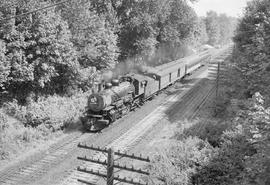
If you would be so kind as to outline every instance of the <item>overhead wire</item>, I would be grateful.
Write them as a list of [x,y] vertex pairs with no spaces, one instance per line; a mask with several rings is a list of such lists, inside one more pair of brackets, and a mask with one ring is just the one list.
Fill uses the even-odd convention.
[[49,5],[45,7],[39,8],[28,12],[13,16],[5,18],[0,19],[0,22],[6,21],[12,19],[24,16],[35,13],[39,11],[43,11],[43,10],[51,8],[61,4],[63,4],[71,0],[66,0],[64,1],[63,1]]

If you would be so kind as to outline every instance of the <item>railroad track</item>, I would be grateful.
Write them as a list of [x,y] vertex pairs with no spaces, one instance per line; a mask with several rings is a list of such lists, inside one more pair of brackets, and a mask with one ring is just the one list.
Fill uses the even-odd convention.
[[216,91],[216,87],[214,84],[212,88],[210,88],[210,89],[208,93],[207,93],[205,97],[203,97],[202,101],[200,103],[196,108],[193,114],[192,115],[191,117],[190,115],[190,119],[194,119],[197,115],[198,113],[205,104],[206,103],[208,102],[211,97],[215,92]]
[[[180,94],[173,95],[163,104],[155,110],[127,132],[119,138],[115,140],[110,144],[105,146],[107,148],[113,148],[122,152],[126,152],[133,148],[137,143],[145,137],[147,132],[157,124],[161,119],[165,119],[169,116],[165,113],[171,106],[171,110],[175,109],[174,108],[174,104],[181,103],[181,110],[170,111],[172,115],[177,113],[177,112],[182,114],[182,119],[194,119],[198,113],[205,104],[211,97],[215,92],[216,88],[215,83],[213,78],[210,78],[208,85],[203,88],[199,85],[197,85],[187,92],[189,93],[179,97]],[[98,184],[100,178],[96,176],[74,170],[72,174],[59,185],[76,185],[85,184],[86,181],[90,184]],[[79,167],[91,169],[94,171],[106,174],[106,169],[102,165],[85,162],[82,162]],[[106,160],[106,156],[97,152],[96,152],[90,157],[104,161]],[[224,54],[221,58],[226,58],[229,56]],[[188,101],[179,101],[181,98]],[[196,93],[200,90],[201,93]]]
[[[0,184],[7,185],[15,185],[19,184],[21,185],[26,184],[30,184],[34,182],[49,171],[50,169],[59,164],[67,158],[71,156],[70,155],[76,148],[77,144],[86,140],[90,140],[94,138],[94,135],[92,138],[87,134],[78,132],[70,135],[62,140],[64,141],[52,146],[44,153],[43,153],[29,157],[18,165],[13,166],[0,173]],[[174,97],[173,97],[168,101],[174,101]],[[154,113],[158,114],[160,110]],[[125,135],[119,139],[121,140]],[[135,139],[138,141],[140,138]],[[133,146],[129,146],[129,148],[131,147]],[[128,150],[128,148],[125,149]],[[131,132],[128,133],[127,135]],[[117,142],[119,141],[114,141]]]
[[[111,147],[122,152],[126,152],[133,148],[136,144],[144,138],[150,130],[152,128],[162,120],[168,116],[168,111],[169,107],[174,107],[175,104],[181,103],[182,107],[182,112],[180,111],[179,113],[183,113],[183,118],[185,117],[189,118],[194,115],[193,110],[195,111],[201,104],[201,100],[205,100],[213,90],[211,83],[209,86],[204,86],[202,93],[197,94],[202,87],[198,84],[185,94],[178,93],[169,97],[168,100],[155,109],[152,113],[147,116],[124,134],[110,143],[103,147],[111,148]],[[77,181],[78,179],[89,182],[91,184],[96,184],[100,179],[99,177],[92,175],[80,172],[75,169],[64,181],[59,184],[62,185],[74,185],[85,184]],[[106,169],[102,165],[85,162],[81,162],[80,166],[84,168],[89,168],[102,173],[106,174]],[[97,152],[92,154],[93,158],[102,160],[106,161],[106,156]],[[192,108],[186,108],[190,106]],[[210,85],[210,90],[208,89]]]
[[[71,157],[75,150],[78,143],[87,140],[94,140],[97,136],[87,134],[78,132],[71,135],[63,139],[63,142],[55,144],[48,149],[47,152],[32,156],[23,161],[19,165],[15,165],[6,169],[6,170],[0,173],[0,184],[6,185],[25,184],[32,184],[49,171],[56,166],[61,163],[67,158]],[[108,147],[113,147],[122,151],[128,151],[146,135],[147,131],[153,127],[157,122],[170,114],[167,110],[169,107],[173,107],[174,104],[179,103],[179,99],[186,100],[190,101],[182,101],[182,106],[185,110],[184,111],[183,116],[188,116],[188,112],[193,112],[190,110],[195,110],[199,109],[200,103],[198,105],[198,100],[204,100],[206,94],[208,97],[207,90],[202,93],[196,98],[194,98],[194,94],[198,92],[201,87],[195,85],[190,91],[185,93],[181,95],[179,93],[169,96],[169,99],[160,106],[149,115],[142,120],[122,135],[123,136],[118,137],[105,146]],[[89,175],[87,177],[74,170],[68,174],[62,182],[56,184],[78,184],[77,178],[87,178],[89,181]],[[98,178],[91,177],[93,182],[97,182]],[[81,166],[90,167],[86,163]],[[93,168],[99,169],[102,167],[97,166]],[[171,110],[172,113],[178,110]]]
[[38,178],[44,174],[51,166],[60,162],[65,158],[69,151],[76,147],[77,143],[81,141],[86,137],[85,133],[81,132],[76,132],[66,137],[60,142],[51,146],[46,152],[40,153],[29,157],[18,165],[11,166],[4,171],[0,173],[0,185],[13,185],[30,184],[34,180]]

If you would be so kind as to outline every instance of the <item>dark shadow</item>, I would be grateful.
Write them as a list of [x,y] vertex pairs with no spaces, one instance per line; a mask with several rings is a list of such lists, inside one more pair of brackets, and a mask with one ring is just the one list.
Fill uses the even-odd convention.
[[182,79],[178,81],[171,86],[165,89],[164,92],[167,95],[171,95],[181,92],[179,91],[183,91],[183,89],[190,88],[192,85],[196,80],[196,79]]
[[252,156],[257,153],[257,152],[253,145],[247,139],[244,135],[234,133],[226,138],[221,147],[215,152],[216,154],[210,159],[208,163],[200,162],[196,165],[196,172],[192,175],[191,179],[193,185],[226,184],[241,184],[247,180],[244,174],[246,167],[246,158]]
[[[169,121],[172,123],[176,121],[182,120],[186,117],[182,115],[187,114],[189,109],[193,110],[196,109],[196,106],[199,106],[199,101],[195,101],[194,105],[189,103],[194,99],[199,98],[200,98],[200,93],[197,92],[201,90],[207,85],[212,82],[209,79],[205,78],[201,79],[198,83],[194,85],[194,82],[199,79],[186,80],[182,82],[184,82],[182,86],[181,87],[177,87],[165,93],[168,95],[172,95],[177,94],[183,92],[186,88],[190,88],[186,94],[180,98],[169,107],[165,112]],[[181,111],[182,114],[180,114]],[[172,102],[167,102],[170,103]],[[192,106],[194,107],[189,107]]]
[[[189,137],[197,137],[206,142],[210,144],[207,148],[207,151],[205,147],[200,148],[200,146],[196,152],[196,155],[201,156],[201,160],[197,160],[188,164],[195,170],[191,177],[191,184],[196,185],[205,185],[214,184],[219,185],[224,184],[238,184],[239,180],[245,180],[241,182],[245,182],[246,179],[243,179],[243,172],[245,171],[247,163],[245,162],[249,157],[253,156],[257,153],[256,149],[252,143],[248,140],[246,136],[238,130],[230,130],[232,127],[230,122],[222,122],[222,118],[220,121],[215,121],[209,120],[199,121],[195,123],[190,127],[180,132],[175,134],[174,139],[181,140],[187,139]],[[223,132],[228,129],[230,131]]]
[[78,132],[78,131],[83,133],[87,132],[87,131],[82,125],[81,121],[75,121],[77,122],[73,122],[63,128],[63,133],[71,133]]
[[203,120],[198,120],[194,121],[190,127],[185,129],[184,130],[182,133],[176,133],[173,138],[178,139],[176,140],[181,140],[191,136],[194,137],[196,136],[197,137],[203,140],[207,140],[213,147],[219,147],[221,143],[221,136],[223,133],[225,131],[231,127],[231,123],[229,122],[223,122],[221,119],[220,121],[216,120],[205,119]]

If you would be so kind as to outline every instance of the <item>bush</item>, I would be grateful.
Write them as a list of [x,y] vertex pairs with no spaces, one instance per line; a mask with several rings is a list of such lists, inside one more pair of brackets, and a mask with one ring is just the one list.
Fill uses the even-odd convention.
[[65,128],[71,124],[77,121],[84,111],[87,104],[88,93],[79,93],[71,97],[62,97],[55,95],[56,96],[51,96],[47,98],[41,98],[36,102],[31,101],[27,106],[23,106],[19,105],[16,101],[11,102],[4,105],[5,111],[9,114],[15,117],[24,123],[25,126],[36,127],[41,125],[45,125],[45,127],[50,129],[54,131]]
[[269,33],[270,24],[269,20],[270,16],[270,0],[253,0],[248,3],[243,17],[240,21],[236,33],[234,40],[235,44],[235,54],[233,60],[238,70],[242,76],[241,81],[247,91],[247,94],[252,94],[259,91],[269,100],[270,75],[269,77],[269,59],[270,55],[269,51],[270,47],[270,31]]
[[6,114],[0,111],[0,155],[0,160],[6,159],[10,157],[14,151],[16,151],[19,146],[21,138],[22,138],[22,133],[24,130],[24,126],[19,124],[16,124],[13,122],[11,120]]
[[[5,103],[3,107],[3,114],[0,110],[0,158],[1,160],[9,158],[14,155],[16,155],[19,151],[23,151],[28,146],[40,140],[45,140],[52,135],[52,132],[68,127],[72,123],[77,124],[80,117],[85,110],[87,103],[87,98],[89,93],[78,93],[71,97],[67,97],[53,96],[46,98],[41,98],[36,101],[38,102],[30,101],[29,100],[29,104],[25,106],[19,105],[17,101],[15,100],[12,102]],[[4,112],[8,114],[11,116],[7,116]]]
[[244,176],[246,166],[245,161],[246,157],[253,155],[255,151],[254,149],[244,134],[242,128],[238,127],[233,130],[225,132],[222,137],[222,144],[219,150],[217,155],[211,160],[209,164],[202,167],[194,177],[196,179],[196,183],[202,185],[206,185],[213,184],[218,185],[239,184],[239,180]]
[[13,99],[13,101],[8,102],[4,103],[3,108],[4,112],[8,113],[7,114],[16,118],[23,122],[25,122],[26,107],[19,105],[17,100]]
[[3,133],[6,128],[8,127],[7,120],[7,116],[1,112],[1,109],[0,112],[0,133]]
[[160,184],[161,181],[165,184],[171,184],[180,185],[178,184],[187,185],[192,181],[191,177],[196,171],[197,167],[207,164],[214,154],[216,150],[207,142],[200,139],[196,137],[188,137],[188,138],[178,142],[170,147],[164,154],[160,154],[155,157],[151,166],[151,176],[153,180],[154,184]]
[[23,123],[19,121],[18,120],[8,116],[0,111],[0,160],[3,160],[8,159],[27,149],[28,146],[32,146],[35,143],[42,140],[47,140],[50,135],[51,131],[43,124],[36,127],[37,128],[28,127],[30,126],[25,127]]
[[195,137],[195,136],[203,140],[207,140],[213,147],[216,147],[220,145],[221,140],[221,136],[224,131],[230,127],[230,126],[229,122],[225,122],[208,120],[202,120],[193,125],[189,128],[184,129],[183,134],[180,135],[179,134],[177,139],[179,139],[186,138],[191,136]]

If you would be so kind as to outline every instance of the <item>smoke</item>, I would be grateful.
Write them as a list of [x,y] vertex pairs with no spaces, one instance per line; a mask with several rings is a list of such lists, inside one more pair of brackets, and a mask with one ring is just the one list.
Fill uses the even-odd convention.
[[158,73],[158,70],[153,67],[144,65],[140,66],[138,66],[138,71],[142,73],[156,73],[154,74]]
[[113,72],[111,71],[104,71],[101,75],[101,80],[107,82],[109,82],[113,77]]
[[104,80],[106,82],[111,81],[111,79],[115,78],[119,78],[119,77],[129,73],[144,73],[150,70],[149,68],[142,58],[134,57],[135,58],[130,58],[125,61],[126,62],[121,62],[117,64],[116,65],[113,69],[105,71],[102,74],[102,80]]
[[132,58],[128,58],[123,62],[117,63],[113,69],[105,71],[102,72],[101,79],[106,82],[111,81],[111,79],[115,78],[119,78],[119,77],[129,73],[155,73],[159,72],[155,69],[155,66],[161,65],[175,60],[189,55],[191,54],[190,48],[185,45],[178,46],[176,47],[169,44],[163,44],[158,47],[153,55],[149,56],[146,56],[138,55]]
[[186,57],[195,53],[192,50],[192,48],[184,44],[178,44],[166,43],[164,44],[160,44],[158,48],[156,50],[154,54],[155,55],[150,56],[146,62],[148,65],[149,66],[156,66],[171,62],[181,58]]

